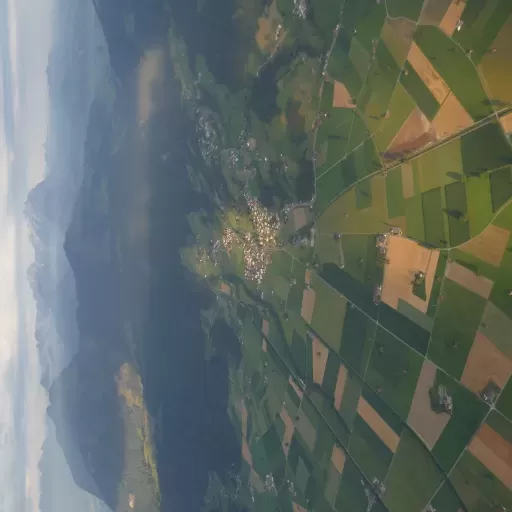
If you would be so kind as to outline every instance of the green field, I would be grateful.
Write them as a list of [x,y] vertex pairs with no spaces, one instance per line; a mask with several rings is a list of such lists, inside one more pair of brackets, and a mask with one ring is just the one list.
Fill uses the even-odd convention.
[[361,311],[354,307],[348,307],[345,317],[340,352],[341,357],[359,373],[363,374],[366,368],[376,331],[376,324]]
[[415,107],[414,101],[402,85],[398,83],[394,90],[388,109],[388,117],[383,120],[382,123],[374,135],[375,141],[381,153],[385,152],[395,136],[397,135],[400,129]]
[[370,180],[365,180],[356,184],[355,188],[356,198],[356,209],[364,209],[368,208],[372,206],[372,189]]
[[468,212],[471,238],[478,235],[485,229],[493,215],[493,208],[491,198],[491,189],[490,185],[489,174],[483,174],[478,177],[469,177],[466,183],[466,192],[468,207]]
[[389,217],[392,218],[405,215],[406,211],[405,206],[405,200],[403,196],[402,184],[401,167],[390,170],[386,178],[386,193],[388,213]]
[[461,376],[485,307],[486,301],[478,295],[462,287],[449,279],[445,279],[442,290],[443,300],[437,307],[437,313],[435,319],[432,337],[428,352],[428,358],[458,380]]
[[393,453],[389,449],[359,415],[357,415],[353,425],[352,434],[350,438],[349,452],[370,482],[375,476],[381,481],[384,479],[393,457]]
[[512,495],[509,490],[482,465],[473,455],[466,451],[458,462],[450,476],[450,478],[456,490],[468,509],[477,511],[492,512],[497,509],[491,504],[500,504],[510,510],[512,507]]
[[437,370],[435,385],[441,384],[445,386],[448,393],[453,398],[453,412],[449,421],[443,432],[433,448],[432,453],[435,457],[444,471],[449,472],[479,427],[484,417],[488,410],[488,406],[470,391],[440,370]]
[[417,20],[419,16],[423,6],[423,0],[387,0],[387,7],[389,16],[394,18],[403,17],[407,18],[413,21]]
[[436,494],[431,503],[434,508],[439,511],[446,512],[458,512],[464,509],[463,503],[455,490],[448,480],[443,483],[443,484],[439,490]]
[[425,227],[425,242],[434,246],[438,247],[443,245],[447,238],[444,228],[442,190],[439,188],[422,193],[422,200],[423,216]]
[[476,1],[469,2],[468,8],[463,12],[462,19],[465,23],[464,30],[455,33],[454,38],[465,50],[473,50],[472,59],[475,63],[479,63],[493,42],[509,16],[512,12],[512,4],[507,0],[490,0],[486,2]]
[[492,203],[493,212],[497,212],[503,205],[507,203],[512,196],[512,169],[509,165],[490,173],[490,183]]
[[459,245],[466,241],[470,238],[470,230],[468,220],[468,210],[466,194],[466,185],[462,182],[455,182],[445,187],[446,207],[445,213],[448,217],[449,230],[450,234],[450,245],[455,246]]
[[485,172],[500,168],[512,162],[512,148],[508,143],[498,122],[493,122],[482,127],[462,137],[461,142],[461,148],[463,160],[464,172],[467,176],[478,175]]
[[408,414],[423,361],[421,357],[391,334],[379,328],[376,335],[372,352],[365,378],[366,382],[376,391],[380,390],[379,395],[404,421]]
[[423,208],[421,195],[417,195],[406,199],[405,202],[406,226],[406,235],[419,241],[425,241],[425,230]]
[[409,62],[406,62],[404,66],[404,71],[400,76],[400,81],[420,109],[430,121],[434,118],[440,107],[440,105]]
[[312,275],[312,287],[315,291],[315,302],[311,326],[330,347],[337,352],[339,351],[346,308],[347,308],[347,300],[343,297],[335,290],[327,284],[314,273]]
[[474,65],[464,52],[450,39],[436,27],[428,26],[422,26],[415,34],[415,41],[424,53],[432,62],[436,69],[446,82],[455,95],[475,121],[491,115],[493,111]]
[[443,480],[442,473],[435,463],[431,455],[421,442],[409,429],[405,429],[402,435],[400,443],[392,465],[385,482],[387,489],[383,502],[394,512],[421,512]]

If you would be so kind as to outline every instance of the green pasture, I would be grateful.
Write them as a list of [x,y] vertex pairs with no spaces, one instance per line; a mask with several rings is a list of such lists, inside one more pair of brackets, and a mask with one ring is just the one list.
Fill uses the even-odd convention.
[[441,291],[442,285],[443,280],[448,258],[448,253],[444,251],[440,253],[436,269],[435,276],[433,284],[428,308],[427,313],[430,317],[434,318],[439,304],[439,299]]
[[444,471],[449,472],[477,431],[488,410],[488,406],[482,401],[471,391],[460,384],[441,370],[437,370],[434,386],[441,384],[445,386],[448,393],[453,398],[453,411],[450,420],[433,448],[432,453],[436,458],[439,464]]
[[387,118],[383,119],[380,126],[374,135],[375,141],[381,153],[385,152],[415,107],[415,102],[399,82],[394,89],[388,109]]
[[461,147],[464,173],[469,176],[475,175],[477,176],[485,172],[499,168],[512,163],[512,150],[504,135],[499,122],[493,122],[465,135],[461,139]]
[[448,218],[449,231],[450,235],[450,245],[455,246],[459,245],[466,241],[470,238],[470,233],[465,183],[459,181],[446,186],[445,188],[446,206],[445,212]]
[[432,506],[437,510],[441,512],[458,512],[465,509],[462,501],[449,480],[446,480],[442,485],[431,502]]
[[386,17],[386,9],[383,3],[378,4],[373,0],[362,0],[357,2],[345,2],[343,13],[343,28],[350,33],[357,33],[357,39],[370,54],[372,52],[373,40],[379,36]]
[[405,205],[405,200],[403,195],[402,182],[401,167],[397,167],[389,171],[386,180],[386,194],[388,214],[390,218],[402,216],[406,214]]
[[339,351],[345,313],[347,306],[347,299],[341,295],[334,289],[313,273],[312,276],[312,287],[316,292],[313,316],[311,324],[313,328],[327,344],[337,352]]
[[442,193],[442,189],[438,188],[427,191],[422,194],[422,200],[423,214],[425,229],[425,240],[427,243],[437,247],[442,246],[447,237],[445,232],[444,225]]
[[394,18],[403,17],[407,18],[414,22],[419,18],[424,2],[424,0],[387,0],[387,7],[389,16]]
[[458,380],[461,376],[486,304],[486,300],[449,279],[445,279],[442,290],[443,301],[438,304],[430,345],[428,352],[428,358]]
[[409,198],[405,199],[406,232],[408,236],[420,241],[425,241],[425,230],[422,197],[420,194]]
[[495,508],[490,505],[500,503],[509,510],[512,509],[512,493],[475,457],[466,450],[449,476],[457,492],[462,499],[467,509],[471,512],[494,512]]
[[433,458],[421,441],[407,427],[402,434],[398,449],[385,482],[387,491],[384,497],[384,502],[392,512],[422,512],[425,507],[443,480],[443,474],[436,464]]
[[493,216],[493,207],[491,197],[490,175],[486,173],[479,176],[472,176],[467,178],[466,185],[466,192],[468,207],[468,212],[470,232],[470,236],[473,237],[481,233],[487,226],[490,220]]
[[422,26],[415,32],[415,41],[445,81],[452,91],[475,121],[485,118],[494,112],[482,85],[477,71],[470,59],[459,46],[436,27],[430,26]]
[[490,183],[492,206],[493,212],[497,212],[503,205],[507,203],[512,196],[512,169],[509,165],[490,173]]
[[342,336],[340,352],[341,357],[360,374],[364,374],[373,344],[376,331],[376,326],[375,322],[367,317],[363,312],[356,308],[349,306],[346,311]]
[[502,392],[496,406],[498,410],[502,413],[512,422],[512,379],[509,379],[509,381]]
[[321,265],[328,263],[333,263],[337,265],[341,265],[341,255],[340,240],[336,240],[332,234],[317,233],[315,244],[315,254],[318,258]]
[[422,365],[422,357],[382,328],[378,328],[375,338],[367,371],[365,377],[366,382],[376,391],[380,390],[379,395],[402,419],[406,420]]
[[358,414],[354,421],[352,433],[350,438],[349,451],[352,456],[363,472],[368,480],[372,481],[374,476],[383,482],[394,455],[384,443],[363,419]]
[[429,120],[433,120],[438,111],[440,106],[436,99],[414,69],[410,63],[407,60],[403,68],[403,72],[400,76],[400,81],[420,109]]
[[512,80],[512,62],[510,56],[510,49],[512,46],[512,16],[510,16],[497,37],[491,45],[496,51],[485,54],[480,61],[478,68],[485,81],[490,100],[497,111],[504,107],[512,103],[512,91],[510,87]]
[[356,209],[365,209],[371,207],[372,203],[372,189],[370,180],[365,180],[355,184],[356,202]]
[[464,23],[463,30],[454,33],[454,38],[456,42],[462,46],[465,51],[472,50],[471,60],[477,64],[481,61],[509,17],[512,13],[512,4],[507,0],[490,0],[483,2],[480,0],[471,0],[461,16]]
[[463,177],[463,163],[461,153],[461,144],[460,140],[456,139],[423,154],[412,162],[413,168],[419,179],[419,185],[421,192],[425,192],[435,188],[447,185],[459,180]]

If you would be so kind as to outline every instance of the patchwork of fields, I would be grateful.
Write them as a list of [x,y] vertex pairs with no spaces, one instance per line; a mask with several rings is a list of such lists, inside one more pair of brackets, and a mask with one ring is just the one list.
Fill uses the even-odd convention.
[[[302,154],[311,154],[314,170],[314,201],[296,200],[282,229],[280,244],[273,246],[262,282],[245,281],[240,255],[233,248],[229,265],[208,281],[217,296],[218,310],[237,333],[242,357],[231,359],[229,412],[239,431],[243,479],[249,486],[237,498],[243,510],[385,512],[490,512],[512,510],[512,141],[512,0],[310,0],[307,19],[297,22],[297,0],[275,0],[258,26],[261,50],[267,56],[289,42],[290,34],[308,47],[294,71],[283,75],[277,85],[282,104],[271,123],[286,158],[294,156],[282,134],[294,121],[289,106],[296,101],[303,120]],[[306,83],[312,69],[318,70],[319,97]],[[288,35],[272,40],[264,32],[282,24]],[[321,51],[321,67],[314,56]]]

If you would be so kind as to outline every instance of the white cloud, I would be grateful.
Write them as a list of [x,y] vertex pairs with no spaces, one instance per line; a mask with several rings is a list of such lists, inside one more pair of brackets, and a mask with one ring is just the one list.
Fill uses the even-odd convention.
[[[1,49],[10,65],[11,103],[14,135],[11,148],[7,144],[3,124],[0,117],[0,360],[0,512],[39,510],[40,476],[38,467],[45,435],[47,396],[40,384],[40,369],[35,334],[36,305],[26,275],[27,268],[34,261],[34,252],[29,240],[27,227],[22,212],[28,192],[43,178],[45,170],[44,144],[46,139],[48,122],[48,89],[46,85],[46,66],[51,43],[51,20],[52,0],[34,2],[30,0],[6,0],[9,47]],[[14,174],[22,187],[11,187],[9,181]],[[7,209],[7,204],[17,206]]]

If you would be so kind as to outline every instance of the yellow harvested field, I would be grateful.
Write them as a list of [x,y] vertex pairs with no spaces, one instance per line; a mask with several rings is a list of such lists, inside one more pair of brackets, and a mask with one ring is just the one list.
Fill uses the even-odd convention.
[[499,434],[486,424],[484,424],[476,436],[471,442],[468,448],[469,452],[474,456],[492,473],[510,490],[512,490],[512,444],[510,443]]
[[401,168],[402,188],[402,192],[405,199],[409,198],[414,196],[414,179],[412,165],[409,163],[404,163]]
[[356,105],[353,102],[352,98],[345,85],[341,82],[335,81],[334,86],[333,107],[338,108],[355,108]]
[[241,423],[242,433],[243,437],[246,437],[247,431],[247,427],[248,415],[246,407],[244,402],[242,400],[241,407]]
[[310,270],[306,270],[305,275],[305,284],[311,284],[311,272]]
[[503,258],[510,236],[510,231],[500,227],[490,224],[481,234],[460,246],[461,250],[470,254],[494,266],[499,267]]
[[250,478],[250,482],[253,487],[260,493],[266,492],[265,491],[265,485],[262,479],[256,472],[254,469],[251,469]]
[[366,401],[363,397],[360,397],[357,410],[359,415],[391,451],[392,453],[396,452],[400,439],[398,435]]
[[425,0],[423,8],[418,22],[422,25],[432,25],[439,26],[445,13],[448,9],[452,1],[453,0]]
[[286,34],[285,30],[281,27],[282,18],[277,7],[277,2],[274,0],[269,8],[267,16],[260,17],[258,20],[258,30],[256,34],[256,41],[261,51],[267,53],[273,53],[285,38]]
[[479,276],[470,270],[455,262],[452,261],[447,264],[445,275],[447,278],[457,283],[463,287],[479,295],[484,298],[488,299],[492,290],[493,282],[489,279],[483,276]]
[[435,365],[429,361],[425,360],[418,380],[417,385],[407,420],[407,424],[421,437],[429,448],[433,448],[451,418],[450,414],[443,412],[438,414],[432,410],[429,391],[434,384],[437,369]]
[[346,456],[344,450],[339,446],[335,444],[333,447],[331,458],[331,461],[337,470],[340,474],[343,472],[344,464],[345,464]]
[[313,355],[312,353],[313,367],[313,380],[315,384],[321,385],[323,381],[327,361],[329,353],[328,348],[323,345],[318,338],[314,338],[312,343],[312,347]]
[[266,338],[268,338],[269,332],[269,324],[268,320],[264,319],[262,323],[262,332]]
[[335,408],[339,411],[341,406],[345,385],[347,377],[347,371],[345,366],[341,365],[338,372],[337,380],[335,390]]
[[243,438],[242,441],[242,456],[249,466],[252,466],[252,455],[249,447],[247,442],[245,438]]
[[[397,310],[399,299],[403,300],[422,312],[426,314],[434,279],[440,251],[426,248],[412,240],[398,236],[389,235],[387,257],[389,261],[384,270],[384,278],[382,288],[382,301]],[[412,281],[419,270],[425,274],[426,301],[413,294]]]
[[305,226],[307,222],[306,209],[302,207],[298,208],[293,209],[293,215],[294,227],[296,230],[300,229]]
[[506,134],[512,133],[512,112],[500,118],[500,122]]
[[297,384],[291,375],[290,377],[289,375],[289,383],[292,387],[301,400],[303,396],[303,392],[302,390]]
[[390,155],[390,158],[394,158],[394,154],[415,151],[423,147],[434,139],[434,135],[429,121],[419,108],[415,107],[394,138],[385,152]]
[[286,456],[288,453],[294,430],[294,426],[293,422],[286,409],[283,407],[280,414],[281,418],[283,421],[285,426],[285,430],[283,435],[282,444],[283,449]]
[[473,344],[460,382],[477,394],[485,388],[490,379],[503,390],[512,372],[512,360],[504,354],[486,337],[478,330]]
[[432,128],[435,134],[436,139],[439,140],[445,138],[469,127],[473,124],[473,120],[454,94],[451,91],[450,94],[441,106],[432,123]]
[[436,70],[432,64],[415,42],[414,41],[411,45],[408,56],[408,61],[433,95],[440,105],[441,105],[450,92],[449,87]]
[[452,2],[445,14],[439,26],[442,31],[449,37],[453,35],[456,29],[457,24],[463,13],[466,6],[466,0],[452,0]]
[[381,34],[381,38],[392,55],[398,65],[402,67],[407,57],[410,45],[413,39],[415,27],[415,23],[408,19],[404,18],[388,18],[383,27]]
[[301,316],[307,323],[311,324],[314,308],[316,293],[312,288],[308,289],[305,289],[303,293],[303,297],[301,311]]
[[222,283],[220,288],[221,292],[225,293],[229,295],[231,295],[231,289],[229,285],[225,283]]

